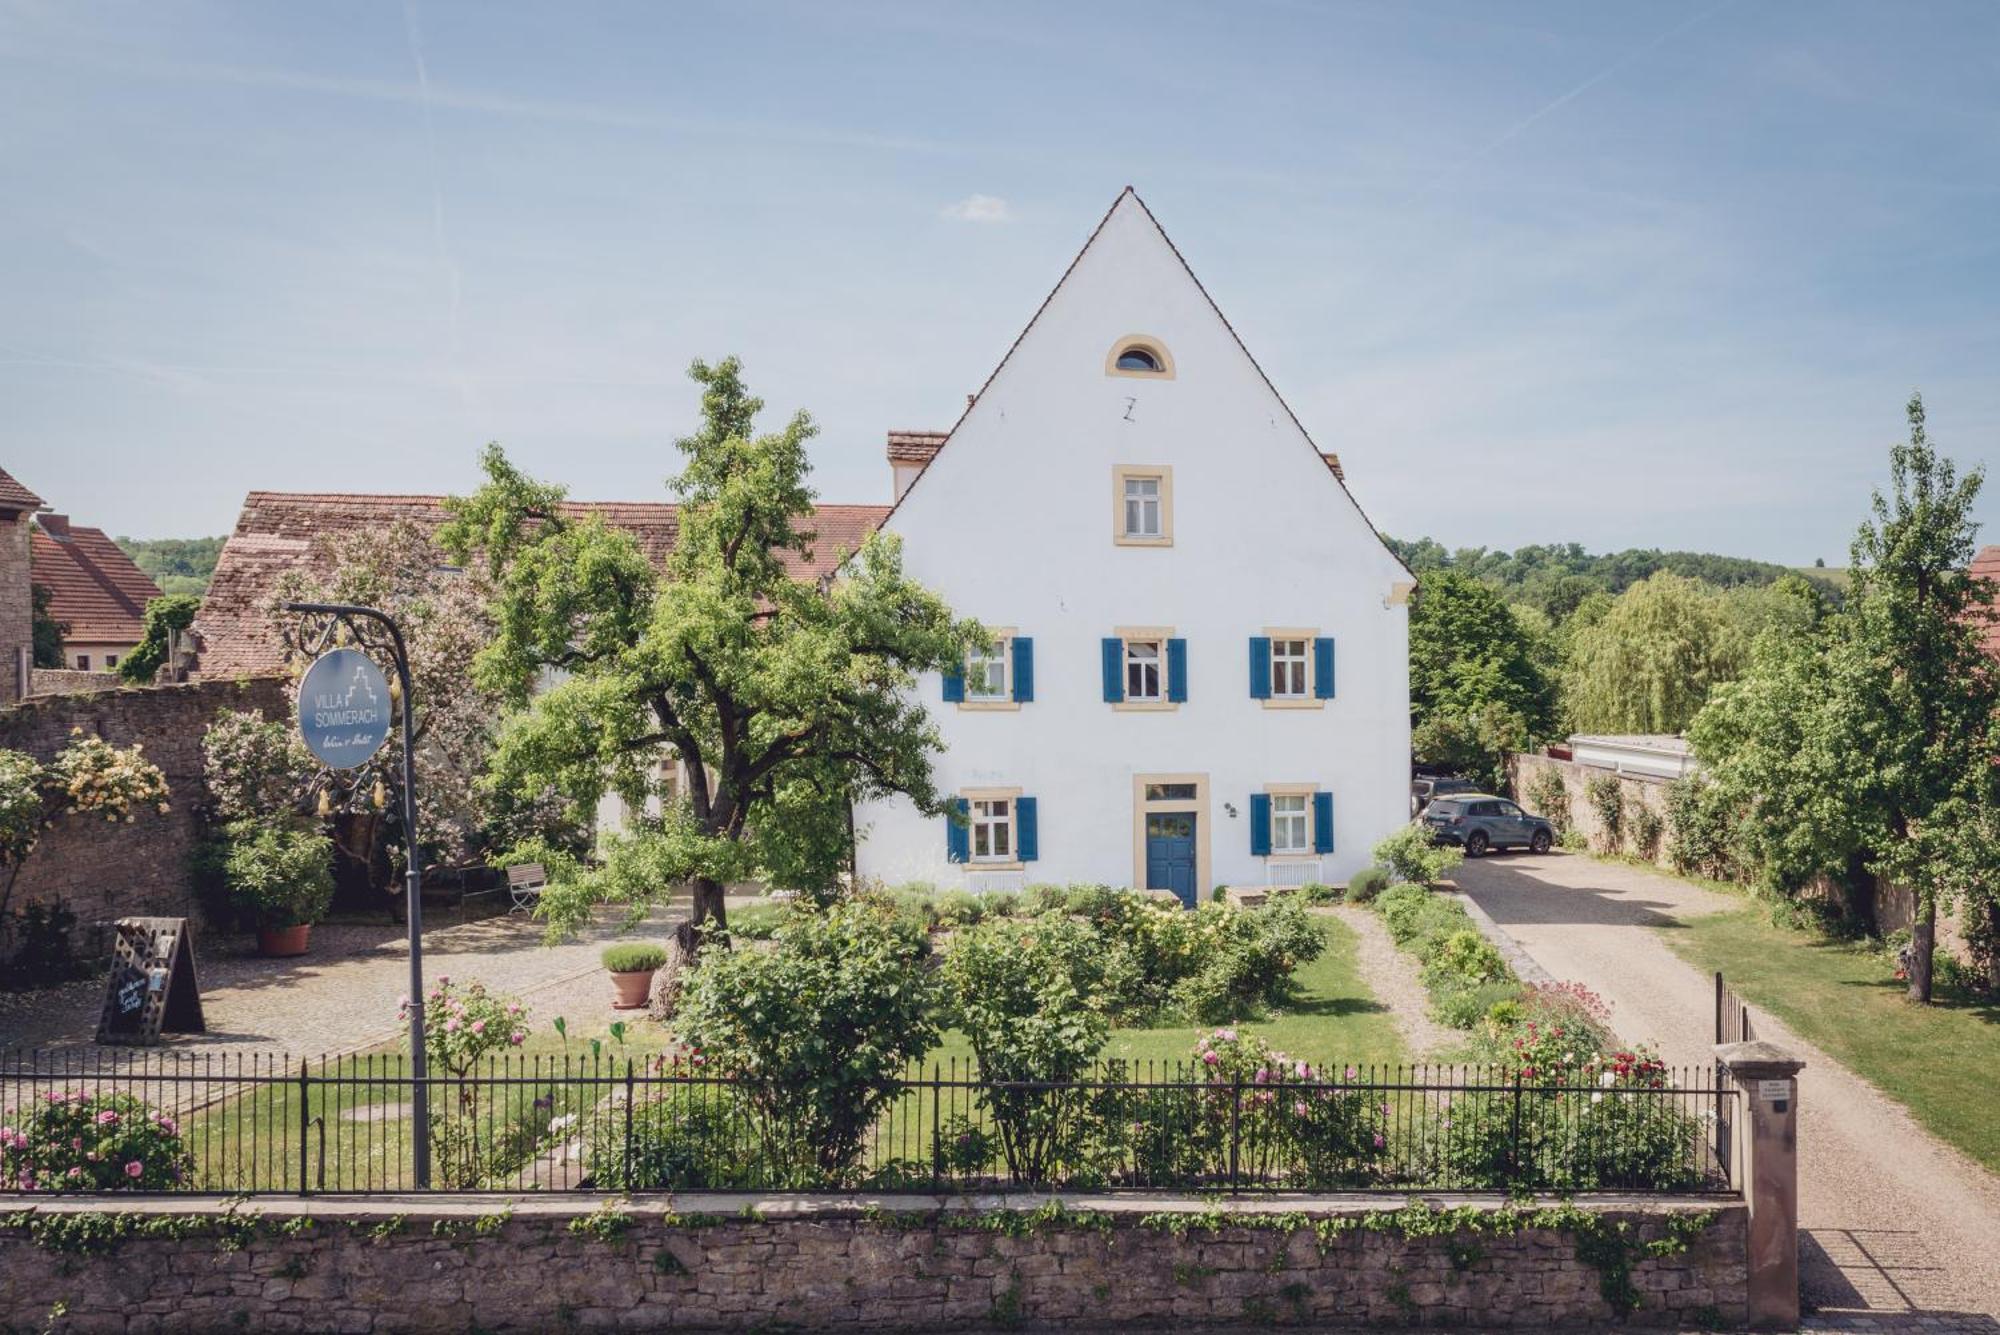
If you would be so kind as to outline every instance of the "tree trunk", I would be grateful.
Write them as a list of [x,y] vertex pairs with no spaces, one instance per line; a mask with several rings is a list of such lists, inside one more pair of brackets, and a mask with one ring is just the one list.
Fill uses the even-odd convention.
[[692,916],[677,929],[677,942],[680,946],[681,963],[685,968],[693,965],[710,931],[727,931],[725,899],[726,887],[715,879],[694,878],[690,883],[693,899]]
[[1936,930],[1936,908],[1934,902],[1925,902],[1913,925],[1908,970],[1908,1000],[1927,1005],[1932,999],[1933,966]]
[[2000,900],[1989,900],[1982,906],[1986,925],[1985,935],[1985,947],[1983,952],[1987,985],[1995,994],[2000,994]]
[[1877,881],[1874,875],[1867,870],[1865,855],[1859,851],[1849,853],[1845,877],[1841,878],[1849,914],[1862,931],[1869,936],[1879,936]]

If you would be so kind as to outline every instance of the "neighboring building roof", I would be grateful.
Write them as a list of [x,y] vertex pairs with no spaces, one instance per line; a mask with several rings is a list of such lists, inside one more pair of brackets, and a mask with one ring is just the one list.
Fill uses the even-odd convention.
[[926,464],[942,445],[950,433],[941,431],[892,430],[888,431],[886,455],[890,462]]
[[45,501],[0,468],[0,509],[12,511],[37,511],[45,508]]
[[1692,753],[1691,745],[1684,736],[1668,734],[1573,734],[1567,739],[1572,748],[1581,745],[1659,753],[1663,755],[1684,756]]
[[1969,566],[1969,573],[1974,577],[1993,581],[1996,585],[1991,607],[1992,615],[1983,627],[1982,634],[1985,648],[1990,656],[2000,660],[2000,546],[1988,546],[1978,552]]
[[69,626],[65,639],[80,644],[136,644],[143,635],[143,613],[147,602],[162,595],[159,589],[101,529],[70,525],[65,515],[41,514],[30,540],[31,583],[50,589],[50,615]]
[[[433,531],[446,520],[443,496],[249,492],[235,529],[224,545],[194,625],[200,650],[196,676],[211,678],[269,673],[283,668],[282,648],[272,637],[266,613],[279,577],[309,560],[318,541],[406,520]],[[827,575],[879,525],[889,507],[862,505],[822,505],[815,511],[816,540],[809,560],[787,559],[795,574]],[[632,533],[649,559],[660,565],[671,551],[677,536],[677,506],[658,502],[566,502],[562,511],[570,516],[599,515],[614,526]]]
[[1320,456],[1333,475],[1344,483],[1344,471],[1337,453],[1321,451]]

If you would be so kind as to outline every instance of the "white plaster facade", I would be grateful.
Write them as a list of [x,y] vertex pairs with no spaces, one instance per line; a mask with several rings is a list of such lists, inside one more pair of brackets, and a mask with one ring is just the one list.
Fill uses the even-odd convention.
[[[1143,797],[1147,775],[1191,783],[1202,897],[1215,885],[1343,880],[1367,864],[1372,844],[1408,821],[1409,739],[1406,605],[1412,577],[1390,552],[1135,195],[1122,194],[1069,271],[883,526],[904,538],[906,567],[962,613],[1032,640],[1033,699],[1010,708],[947,703],[937,676],[919,684],[948,746],[936,769],[946,792],[1010,791],[1035,799],[1036,858],[992,871],[950,859],[946,819],[921,816],[906,799],[869,803],[857,810],[858,868],[863,877],[988,888],[1047,881],[1143,885],[1147,874]],[[1102,641],[1129,627],[1158,628],[1185,642],[1185,702],[1143,710],[1106,703]],[[1334,641],[1333,698],[1283,702],[1252,698],[1250,641],[1278,627]],[[1253,795],[1285,787],[1332,794],[1331,851],[1288,858],[1253,853]],[[1115,534],[1119,468],[1170,469],[1170,542],[1122,545]],[[1119,375],[1111,365],[1119,345],[1137,335],[1167,353],[1170,375]]]

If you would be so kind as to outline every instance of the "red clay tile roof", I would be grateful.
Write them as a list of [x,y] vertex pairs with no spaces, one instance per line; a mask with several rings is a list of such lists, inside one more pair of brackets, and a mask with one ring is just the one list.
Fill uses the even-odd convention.
[[1988,546],[1978,552],[1968,568],[1973,578],[1981,578],[1995,582],[1992,603],[1993,619],[1988,620],[1983,629],[1983,637],[1986,650],[1990,656],[2000,660],[2000,546]]
[[34,511],[45,508],[45,501],[0,468],[0,509]]
[[79,643],[137,644],[143,633],[143,611],[147,602],[162,595],[159,589],[101,529],[69,525],[65,516],[41,515],[30,539],[31,582],[51,590],[50,610],[55,619],[68,624],[67,639]]
[[[271,636],[266,613],[277,581],[287,571],[314,559],[317,541],[406,519],[432,531],[445,520],[442,496],[259,492],[249,493],[234,531],[225,543],[194,626],[200,648],[196,677],[223,678],[282,671],[282,648]],[[810,560],[789,562],[796,574],[827,575],[879,525],[889,507],[869,505],[821,505],[815,514],[817,537]],[[573,516],[595,514],[633,534],[650,560],[662,564],[677,538],[677,506],[658,502],[568,502],[563,509]]]
[[942,431],[893,430],[888,431],[886,455],[890,462],[927,464],[950,433]]

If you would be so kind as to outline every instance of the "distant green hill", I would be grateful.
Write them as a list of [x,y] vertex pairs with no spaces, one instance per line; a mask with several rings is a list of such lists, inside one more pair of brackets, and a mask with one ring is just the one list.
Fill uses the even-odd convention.
[[1526,546],[1512,551],[1481,548],[1448,549],[1434,539],[1400,540],[1385,534],[1382,538],[1414,572],[1452,568],[1499,586],[1511,601],[1533,605],[1561,618],[1593,591],[1600,590],[1614,595],[1662,570],[1703,581],[1720,588],[1770,585],[1789,573],[1803,575],[1837,596],[1845,590],[1846,572],[1817,568],[1794,568],[1774,563],[1710,553],[1632,549],[1611,553],[1590,553],[1577,543]]
[[221,537],[204,538],[139,540],[121,536],[114,540],[166,594],[204,594],[225,539]]

